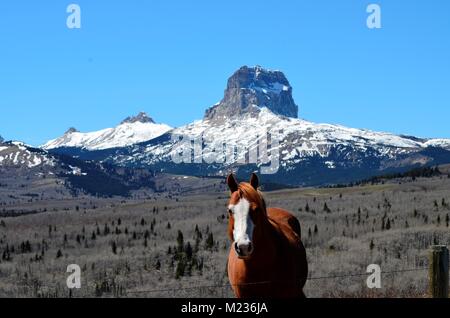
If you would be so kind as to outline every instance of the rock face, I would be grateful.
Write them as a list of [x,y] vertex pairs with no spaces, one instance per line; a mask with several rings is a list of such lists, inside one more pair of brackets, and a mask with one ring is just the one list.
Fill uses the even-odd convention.
[[155,123],[155,121],[144,112],[140,112],[137,116],[131,116],[122,121],[121,124],[130,123],[134,123],[138,122],[143,123]]
[[298,117],[298,107],[295,103],[292,96],[292,88],[284,74],[280,71],[273,71],[267,70],[259,66],[251,67],[243,66],[230,77],[225,92],[223,100],[218,104],[208,109],[205,114],[205,119],[210,120],[221,120],[238,116],[249,113],[256,114],[260,112],[261,108],[266,107],[275,114],[296,118]]
[[70,134],[79,132],[76,128],[72,127],[68,129],[64,134],[64,135],[68,135]]
[[0,142],[1,144],[4,140],[2,136],[0,134]]

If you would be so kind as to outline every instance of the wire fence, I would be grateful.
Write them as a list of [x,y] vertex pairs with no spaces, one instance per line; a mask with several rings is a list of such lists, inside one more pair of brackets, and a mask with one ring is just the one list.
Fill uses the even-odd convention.
[[[209,289],[217,289],[238,287],[249,286],[253,286],[271,284],[292,284],[295,282],[279,281],[260,281],[262,282],[240,283],[242,284],[233,285],[229,283],[224,284],[204,285],[185,287],[173,288],[155,289],[145,290],[127,291],[126,294],[147,294],[158,293],[184,291],[194,290]],[[316,276],[318,277],[310,276],[306,279],[309,281],[326,280],[345,278],[358,277],[362,277],[371,275],[373,273],[369,273],[344,274],[325,276]],[[385,271],[381,271],[382,275],[396,274],[403,273],[424,271],[428,271],[428,268],[412,268],[408,269]]]
[[[171,298],[184,297],[214,297],[225,298],[234,297],[233,288],[247,286],[261,286],[271,284],[271,287],[283,285],[291,285],[299,283],[294,281],[277,281],[271,280],[256,282],[244,283],[233,285],[228,282],[222,283],[227,279],[225,271],[216,271],[211,273],[211,278],[216,277],[221,283],[187,286],[174,286],[150,289],[138,289],[139,287],[135,285],[136,290],[126,288],[124,285],[111,283],[113,284],[103,291],[96,297],[116,297],[118,298],[131,296],[140,297],[159,297],[163,295]],[[309,275],[306,281],[323,281],[348,278],[363,277],[368,278],[375,273],[371,271],[372,272],[340,273],[332,275],[318,276]],[[379,272],[380,275],[394,275],[415,272],[419,272],[430,271],[430,267],[422,267],[388,270]],[[70,290],[68,297],[73,298],[78,298],[88,296],[88,294],[79,293],[77,290]],[[57,297],[58,293],[54,294],[43,294],[38,297]],[[318,288],[316,285],[312,288]],[[342,283],[347,284],[344,280]]]

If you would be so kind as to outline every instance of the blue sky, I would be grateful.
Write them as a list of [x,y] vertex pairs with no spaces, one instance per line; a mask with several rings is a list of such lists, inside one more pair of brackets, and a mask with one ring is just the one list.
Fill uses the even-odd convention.
[[[206,0],[110,0],[43,0],[39,1],[1,0],[0,5],[0,134],[7,139],[21,140],[34,145],[59,136],[72,125],[83,132],[114,126],[127,116],[144,110],[157,121],[177,126],[202,118],[205,109],[222,98],[227,78],[242,65],[258,65],[284,71],[294,89],[294,97],[300,108],[300,117],[317,122],[335,123],[355,127],[428,137],[450,137],[450,0],[399,0],[381,1],[287,0],[283,1],[239,0],[216,1]],[[380,3],[382,11],[382,30],[371,30],[366,27],[366,6],[371,3]],[[80,4],[82,27],[79,31],[66,28],[66,7],[71,3]]]

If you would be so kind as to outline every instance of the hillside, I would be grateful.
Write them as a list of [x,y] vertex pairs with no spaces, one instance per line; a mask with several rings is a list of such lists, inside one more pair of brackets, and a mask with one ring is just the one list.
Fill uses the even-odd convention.
[[[67,264],[79,264],[83,267],[82,289],[73,291],[74,297],[219,297],[232,296],[225,269],[227,255],[230,244],[226,233],[228,192],[217,193],[203,193],[184,195],[161,193],[127,199],[77,198],[70,200],[54,200],[47,196],[30,204],[33,208],[46,207],[45,212],[12,218],[0,216],[0,229],[2,236],[0,244],[0,297],[69,297],[65,285]],[[430,244],[450,244],[449,218],[450,208],[450,179],[442,176],[390,182],[385,184],[350,187],[341,189],[313,188],[282,190],[264,193],[268,206],[279,206],[292,211],[301,222],[303,240],[306,246],[311,278],[307,283],[305,293],[309,297],[425,297],[427,286],[427,255]],[[372,263],[380,264],[383,272],[400,271],[393,274],[382,274],[383,289],[369,292],[364,286],[366,266]],[[11,210],[14,204],[4,200],[0,208]],[[203,286],[224,286],[211,289]]]

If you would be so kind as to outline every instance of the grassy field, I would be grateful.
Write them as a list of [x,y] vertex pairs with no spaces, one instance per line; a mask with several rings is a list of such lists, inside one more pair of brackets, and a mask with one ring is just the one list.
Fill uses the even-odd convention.
[[[138,193],[132,198],[95,198],[87,196],[70,197],[53,183],[46,180],[42,187],[53,189],[52,195],[41,196],[39,191],[43,188],[26,189],[27,196],[9,197],[0,191],[2,217],[0,217],[0,297],[232,297],[226,273],[226,262],[229,244],[226,234],[226,209],[228,194],[221,182],[214,181],[210,187],[198,186],[199,192],[167,191],[163,193]],[[427,286],[427,248],[436,243],[450,245],[449,217],[450,211],[450,178],[443,177],[392,180],[383,184],[341,188],[310,188],[268,192],[264,195],[269,206],[282,207],[293,212],[302,224],[302,237],[306,245],[311,277],[304,290],[308,297],[425,297]],[[366,273],[366,267],[371,263],[379,264],[384,272],[416,269],[412,271],[383,274],[381,290],[368,290],[365,283],[368,276],[354,276]],[[79,264],[82,270],[82,289],[70,291],[66,288],[66,269],[69,264]],[[11,211],[28,213],[21,216],[7,217]],[[190,187],[198,182],[190,180]]]

